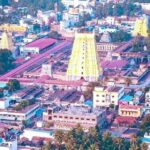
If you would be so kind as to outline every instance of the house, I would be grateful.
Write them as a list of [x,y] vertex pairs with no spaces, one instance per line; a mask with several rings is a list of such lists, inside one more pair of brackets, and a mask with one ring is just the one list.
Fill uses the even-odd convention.
[[121,116],[132,117],[136,117],[137,118],[142,116],[142,107],[138,105],[126,104],[121,104],[119,105],[118,114]]
[[118,102],[120,98],[124,95],[124,89],[123,87],[115,86],[111,86],[109,87],[95,87],[94,91],[93,92],[93,105],[94,109],[96,107],[108,107],[111,105],[109,104],[114,104],[116,107],[118,104]]

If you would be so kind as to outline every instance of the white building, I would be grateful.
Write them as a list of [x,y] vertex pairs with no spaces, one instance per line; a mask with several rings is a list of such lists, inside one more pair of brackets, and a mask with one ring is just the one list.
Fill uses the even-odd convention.
[[93,107],[108,107],[111,105],[109,104],[114,104],[116,107],[118,104],[118,102],[120,98],[124,95],[124,89],[125,88],[121,87],[112,86],[107,88],[103,87],[95,87],[94,91],[93,92]]
[[150,91],[148,91],[147,93],[146,91],[145,98],[145,106],[150,107]]
[[150,90],[146,92],[145,95],[145,106],[143,108],[143,112],[144,110],[145,114],[149,114],[150,112]]
[[71,6],[76,7],[80,5],[82,5],[86,7],[89,3],[89,0],[62,0],[62,3],[67,7]]
[[30,119],[34,116],[35,116],[37,109],[38,111],[39,105],[40,104],[33,104],[35,105],[31,105],[20,111],[10,110],[5,110],[7,109],[1,110],[0,111],[0,120],[13,121],[21,121]]
[[12,140],[14,141],[10,141],[4,142],[1,144],[0,145],[0,150],[18,150],[17,145],[17,140]]
[[7,98],[4,98],[0,99],[0,109],[5,109],[9,107],[9,102],[11,101]]
[[22,135],[20,135],[20,138],[24,138],[23,137],[27,138],[31,141],[33,137],[39,137],[46,138],[50,138],[50,139],[54,138],[54,132],[49,130],[48,131],[40,129],[25,129]]
[[42,66],[41,75],[45,75],[52,76],[52,65],[50,64],[43,64]]
[[142,138],[142,142],[147,144],[148,146],[148,150],[150,150],[150,133],[146,132],[144,135],[143,140]]

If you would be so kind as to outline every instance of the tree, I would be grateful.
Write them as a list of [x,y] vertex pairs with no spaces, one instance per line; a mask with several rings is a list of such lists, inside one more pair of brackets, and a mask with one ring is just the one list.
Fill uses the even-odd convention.
[[115,105],[114,104],[110,104],[109,108],[110,107],[112,109],[116,108],[115,107]]
[[[124,141],[124,139],[117,137],[118,138],[113,138],[113,141],[118,149],[119,150],[124,150],[128,149],[127,145]],[[129,142],[128,145],[130,145]]]
[[98,146],[95,144],[91,144],[89,148],[89,150],[99,150]]
[[97,86],[101,86],[102,85],[101,82],[90,82],[88,86],[86,92],[85,90],[83,94],[85,98],[86,99],[87,99],[91,98],[93,94],[92,94],[95,87]]
[[51,142],[49,142],[41,149],[44,150],[52,150],[53,148],[53,146]]
[[10,79],[7,84],[8,90],[12,92],[20,89],[20,82],[16,79]]
[[51,31],[48,36],[49,38],[60,39],[61,38],[61,34],[60,34],[56,31]]
[[122,30],[115,32],[110,34],[112,39],[112,42],[118,42],[129,41],[131,39],[131,35],[128,33]]
[[4,95],[3,91],[5,90],[2,88],[0,88],[0,97],[1,99]]
[[146,143],[142,143],[140,146],[140,149],[143,150],[148,150],[148,145]]
[[22,123],[24,127],[26,127],[28,123],[27,122],[26,120],[23,120]]
[[62,11],[66,8],[65,7],[61,1],[62,0],[31,0],[33,1],[27,0],[20,0],[18,1],[20,2],[16,3],[13,1],[11,1],[11,6],[16,7],[16,8],[19,7],[27,7],[29,9],[29,13],[33,14],[38,10],[54,10],[57,3],[57,7],[58,11]]
[[55,138],[59,145],[61,145],[63,141],[64,134],[63,131],[59,130],[57,132],[56,130],[55,137]]
[[117,4],[115,5],[114,6],[113,15],[116,16],[122,16],[124,13],[124,9],[122,5],[121,4]]
[[141,130],[144,132],[149,132],[150,126],[150,114],[147,114],[143,119],[141,125]]
[[100,149],[102,148],[102,134],[99,127],[98,126],[95,128],[90,128],[88,136],[90,145],[91,145],[94,143],[96,144],[94,145]]
[[0,0],[0,5],[4,6],[8,5],[8,0]]
[[20,111],[22,108],[22,106],[18,104],[14,109],[17,111]]
[[33,29],[35,33],[39,33],[40,31],[40,24],[36,23],[33,25]]
[[6,49],[0,49],[0,74],[2,74],[8,71],[8,70],[13,68],[13,62],[14,60],[12,56],[12,52]]

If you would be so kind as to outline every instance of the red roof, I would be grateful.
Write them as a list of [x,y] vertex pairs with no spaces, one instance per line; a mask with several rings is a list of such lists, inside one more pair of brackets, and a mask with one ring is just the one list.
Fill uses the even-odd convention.
[[126,104],[121,104],[120,103],[119,108],[132,109],[136,109],[136,110],[142,107],[138,105]]
[[104,68],[112,69],[117,68],[121,68],[127,65],[128,63],[128,61],[124,60],[114,60],[110,61],[103,61],[101,65],[103,69]]
[[121,123],[126,123],[131,125],[132,124],[136,123],[136,118],[132,117],[123,117],[125,116],[121,117],[123,116],[119,116],[115,118],[117,119],[114,120],[114,123],[120,124]]
[[56,42],[56,40],[51,38],[43,38],[36,40],[24,46],[27,48],[33,47],[38,48],[41,50],[45,48],[50,46]]

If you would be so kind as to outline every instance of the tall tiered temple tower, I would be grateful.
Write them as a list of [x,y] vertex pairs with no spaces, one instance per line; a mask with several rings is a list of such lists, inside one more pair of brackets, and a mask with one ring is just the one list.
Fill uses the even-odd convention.
[[4,49],[13,50],[14,48],[14,44],[11,36],[9,35],[7,34],[9,33],[3,32],[2,35],[0,43],[0,49]]
[[135,36],[140,35],[144,37],[148,37],[149,35],[150,30],[148,24],[148,20],[145,16],[145,18],[139,19],[135,22],[135,26],[133,32],[133,36]]
[[68,80],[77,80],[84,79],[88,81],[97,81],[102,73],[101,69],[99,68],[96,51],[96,47],[95,34],[93,33],[76,33],[71,56],[69,63],[68,69],[67,72],[67,76]]

